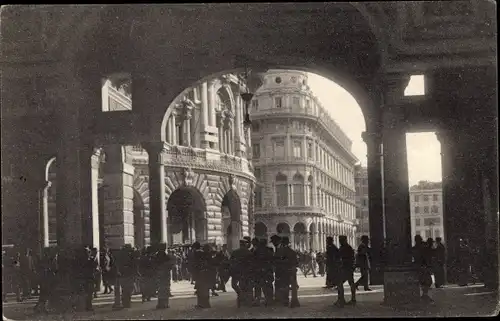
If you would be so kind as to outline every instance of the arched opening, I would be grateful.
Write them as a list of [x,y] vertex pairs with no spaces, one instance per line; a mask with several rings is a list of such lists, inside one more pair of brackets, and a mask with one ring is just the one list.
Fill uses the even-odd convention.
[[295,206],[304,206],[305,204],[304,182],[304,178],[300,173],[296,173],[293,178],[293,202]]
[[294,240],[293,244],[295,249],[300,251],[304,251],[306,247],[306,239],[307,235],[306,228],[304,224],[300,222],[299,222],[295,224],[293,232],[294,232]]
[[317,240],[316,225],[315,223],[311,223],[309,227],[309,237],[308,241],[309,241],[308,245],[309,249],[316,250],[318,249]]
[[264,223],[260,222],[257,222],[255,225],[255,237],[259,239],[267,239],[267,227]]
[[143,249],[145,245],[145,206],[142,198],[138,192],[134,190],[133,202],[134,224],[134,239],[135,247]]
[[281,222],[283,223],[279,223],[276,228],[277,235],[281,237],[285,236],[290,237],[290,227],[287,223]]
[[201,243],[205,241],[207,237],[207,225],[205,216],[206,208],[205,202],[202,194],[196,189],[192,187],[182,187],[175,190],[170,196],[167,203],[168,218],[167,219],[168,228],[167,228],[169,244],[182,244],[187,243],[191,244],[196,241]]
[[239,247],[239,241],[242,237],[241,208],[241,202],[239,197],[237,193],[232,189],[227,192],[222,201],[221,205],[221,209],[223,221],[224,242],[226,243],[229,249],[235,249]]

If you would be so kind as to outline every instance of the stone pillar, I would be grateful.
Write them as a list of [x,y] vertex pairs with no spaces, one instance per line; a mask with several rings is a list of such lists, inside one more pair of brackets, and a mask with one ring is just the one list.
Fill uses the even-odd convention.
[[201,148],[205,149],[209,147],[209,143],[205,138],[205,134],[207,131],[207,127],[210,126],[209,120],[208,99],[208,87],[207,82],[203,82],[201,86],[201,129],[200,133],[201,137]]
[[167,218],[165,194],[165,190],[164,186],[165,182],[165,171],[163,161],[163,153],[165,150],[165,142],[151,142],[142,144],[150,156],[148,165],[149,169],[149,182],[150,204],[150,224],[151,228],[150,235],[152,244],[167,243]]
[[44,248],[49,247],[49,215],[48,204],[49,190],[52,184],[50,181],[45,181],[41,191],[42,195],[41,217],[40,219],[41,223],[40,230],[41,247]]
[[383,284],[383,268],[380,255],[385,236],[384,233],[385,229],[384,227],[383,206],[382,189],[381,134],[373,132],[363,132],[362,137],[367,145],[367,160],[369,200],[369,225],[371,249],[372,265],[370,273],[370,284],[377,285]]
[[411,234],[407,159],[406,150],[406,133],[404,128],[384,128],[383,137],[384,201],[386,236],[389,241],[388,252],[388,265],[385,269],[384,276],[384,303],[391,305],[408,304],[420,299],[420,291],[417,274],[412,265],[411,247],[412,249]]
[[216,126],[216,114],[215,110],[216,104],[216,96],[217,94],[215,90],[215,85],[216,79],[214,79],[208,82],[208,113],[209,125],[212,126]]
[[91,158],[93,148],[67,145],[62,148],[60,148],[57,155],[57,194],[56,198],[57,218],[57,239],[58,243],[61,247],[80,248],[84,245],[93,245],[94,235],[93,224],[92,183]]
[[119,145],[105,146],[106,158],[106,162],[104,166],[104,189],[105,193],[103,222],[104,226],[106,246],[112,249],[119,249],[126,244],[134,245],[134,232],[133,193],[133,182],[134,166],[125,162],[125,148]]
[[185,127],[185,133],[187,146],[191,146],[191,119],[192,115],[190,113],[188,114],[187,114],[184,121]]

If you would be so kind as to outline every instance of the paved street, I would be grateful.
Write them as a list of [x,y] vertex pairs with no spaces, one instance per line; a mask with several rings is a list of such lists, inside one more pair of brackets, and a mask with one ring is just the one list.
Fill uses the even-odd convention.
[[233,290],[229,288],[227,293],[219,293],[219,297],[211,297],[212,308],[203,310],[195,309],[196,300],[192,286],[187,282],[174,283],[172,288],[174,297],[170,300],[170,309],[155,311],[156,299],[150,302],[142,303],[139,295],[134,296],[131,309],[116,311],[112,311],[113,295],[100,295],[98,299],[94,299],[94,312],[85,312],[60,316],[53,315],[43,316],[35,316],[32,309],[37,299],[16,303],[14,298],[10,298],[9,302],[3,304],[3,313],[5,317],[14,320],[99,320],[156,319],[174,319],[207,318],[217,319],[244,318],[287,318],[362,317],[421,316],[467,316],[490,315],[498,308],[498,298],[492,293],[486,290],[480,285],[474,285],[466,287],[449,286],[443,289],[431,289],[431,295],[435,301],[434,305],[422,307],[415,306],[397,310],[381,305],[383,294],[382,286],[372,286],[373,292],[358,291],[356,307],[335,308],[331,305],[336,299],[336,291],[324,289],[324,278],[316,278],[299,276],[300,285],[299,296],[301,308],[291,309],[283,307],[263,308],[236,308],[236,296]]

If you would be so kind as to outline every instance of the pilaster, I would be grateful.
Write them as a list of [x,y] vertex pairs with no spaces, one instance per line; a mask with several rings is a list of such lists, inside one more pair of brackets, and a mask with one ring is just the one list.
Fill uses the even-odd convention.
[[150,202],[150,224],[151,228],[150,232],[151,244],[167,243],[167,217],[165,197],[165,190],[164,186],[165,178],[165,171],[163,163],[163,154],[166,147],[164,142],[149,142],[142,144],[148,153],[149,157],[149,180]]

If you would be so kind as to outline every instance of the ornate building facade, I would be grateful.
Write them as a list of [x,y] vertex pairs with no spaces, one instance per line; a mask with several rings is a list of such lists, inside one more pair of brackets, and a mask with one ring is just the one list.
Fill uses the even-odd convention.
[[417,235],[421,235],[424,240],[431,238],[441,237],[445,243],[444,230],[442,195],[442,182],[434,182],[420,181],[419,183],[410,187],[411,221],[411,234],[413,239]]
[[[246,85],[235,75],[225,75],[189,87],[172,104],[172,112],[165,116],[166,143],[160,157],[164,167],[164,195],[166,210],[167,240],[169,244],[192,242],[226,244],[231,248],[237,247],[240,238],[251,234],[253,225],[249,210],[252,205],[254,180],[251,162],[247,158],[250,141],[250,128],[243,127],[242,102],[239,91]],[[115,248],[127,243],[139,247],[150,244],[149,168],[147,146],[123,146],[123,155],[128,159],[119,173],[106,164],[106,159],[112,151],[104,147],[96,158],[98,182],[99,226],[100,244]],[[113,112],[131,109],[130,93],[122,85],[118,86],[113,81],[105,81],[103,87],[103,109]],[[49,242],[55,245],[57,232],[55,188],[56,168],[54,161],[49,167],[49,179],[52,183],[48,190]],[[122,196],[124,201],[117,201]]]
[[307,73],[298,71],[270,70],[264,75],[263,85],[256,93],[251,106],[252,124],[252,149],[257,183],[255,195],[255,236],[260,237],[268,237],[273,234],[289,235],[293,248],[303,250],[325,250],[326,236],[333,236],[338,244],[338,235],[347,235],[351,244],[355,241],[354,165],[357,160],[350,150],[352,143],[326,111],[313,94],[307,84]]
[[368,179],[368,172],[367,168],[360,165],[356,165],[355,170],[355,178],[356,200],[356,218],[358,223],[357,234],[357,239],[358,245],[361,241],[361,236],[366,235],[370,236],[369,225],[369,202]]

